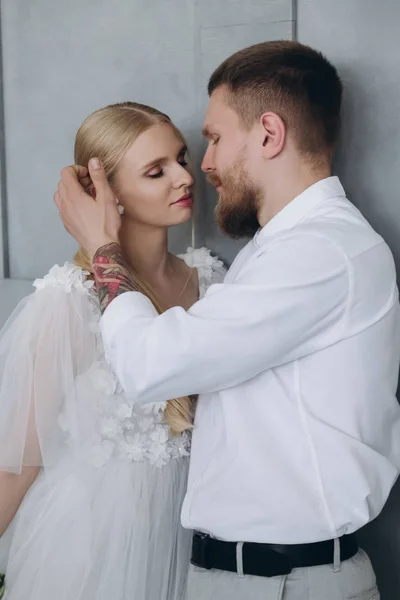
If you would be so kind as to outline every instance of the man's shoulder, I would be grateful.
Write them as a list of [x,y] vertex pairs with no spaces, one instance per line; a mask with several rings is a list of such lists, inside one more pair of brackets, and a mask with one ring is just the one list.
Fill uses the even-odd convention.
[[383,245],[389,250],[383,238],[366,219],[357,207],[352,204],[346,197],[334,199],[320,206],[293,230],[292,234],[299,236],[319,237],[328,243],[336,246],[349,260]]

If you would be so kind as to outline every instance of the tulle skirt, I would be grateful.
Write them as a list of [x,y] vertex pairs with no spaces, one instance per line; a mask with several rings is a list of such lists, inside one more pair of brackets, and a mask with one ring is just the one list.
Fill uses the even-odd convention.
[[126,463],[112,460],[100,469],[82,465],[79,469],[66,459],[51,470],[42,471],[26,496],[11,526],[11,531],[4,536],[4,545],[11,538],[6,574],[6,600],[180,600],[184,595],[189,564],[191,534],[180,526],[180,511],[186,487],[188,459],[182,458],[172,460],[160,469],[147,462]]

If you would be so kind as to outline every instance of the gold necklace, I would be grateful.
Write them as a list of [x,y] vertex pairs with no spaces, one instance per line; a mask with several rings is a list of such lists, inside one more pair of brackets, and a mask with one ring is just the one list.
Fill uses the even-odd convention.
[[186,289],[193,274],[194,269],[190,268],[190,272],[188,277],[180,294],[178,298],[177,297],[177,302],[179,302],[183,295]]

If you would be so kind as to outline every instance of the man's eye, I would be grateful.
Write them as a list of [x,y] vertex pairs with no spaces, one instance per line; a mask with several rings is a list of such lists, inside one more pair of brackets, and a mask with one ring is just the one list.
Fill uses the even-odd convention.
[[220,138],[219,137],[217,138],[212,138],[211,143],[211,145],[216,146],[219,141]]

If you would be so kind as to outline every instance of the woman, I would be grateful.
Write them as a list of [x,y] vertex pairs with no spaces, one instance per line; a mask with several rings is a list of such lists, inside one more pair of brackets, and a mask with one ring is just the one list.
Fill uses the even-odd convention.
[[[179,398],[144,407],[135,407],[126,399],[105,358],[98,327],[100,312],[90,273],[91,267],[84,249],[79,249],[74,265],[54,266],[43,279],[35,281],[36,292],[22,301],[0,335],[0,534],[8,528],[1,543],[11,540],[6,572],[6,600],[176,600],[184,595],[190,548],[190,533],[180,528],[180,508],[186,484],[193,406],[191,398]],[[188,309],[211,283],[221,281],[225,273],[221,262],[211,257],[208,250],[190,250],[180,258],[167,253],[167,228],[190,220],[193,208],[193,179],[186,162],[187,147],[181,134],[167,116],[150,107],[128,102],[100,109],[86,119],[76,135],[75,163],[86,166],[93,155],[101,159],[123,212],[121,240],[124,251],[146,294],[160,312],[176,305]]]

